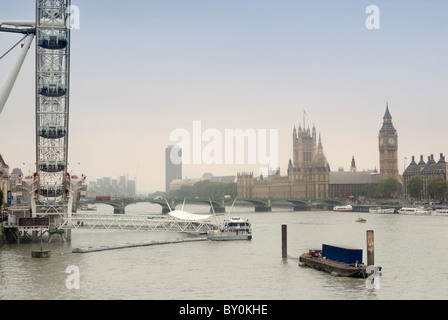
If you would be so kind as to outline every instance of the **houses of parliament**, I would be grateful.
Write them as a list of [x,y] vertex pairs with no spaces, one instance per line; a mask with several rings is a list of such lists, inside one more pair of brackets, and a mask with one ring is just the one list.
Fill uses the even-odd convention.
[[[289,162],[286,176],[281,176],[279,171],[266,177],[254,177],[252,173],[237,173],[237,187],[238,197],[247,199],[252,198],[336,198],[349,195],[357,196],[368,195],[367,186],[371,184],[377,184],[383,179],[394,178],[403,186],[403,177],[398,174],[398,136],[397,131],[394,127],[388,105],[386,105],[386,109],[383,119],[383,123],[378,135],[379,165],[379,173],[377,170],[357,171],[355,160],[352,156],[350,171],[344,171],[342,167],[335,171],[331,171],[330,166],[326,159],[320,134],[318,136],[314,125],[312,129],[299,127],[293,129],[292,135],[293,149],[293,155]],[[445,165],[445,180],[446,178],[446,163]]]

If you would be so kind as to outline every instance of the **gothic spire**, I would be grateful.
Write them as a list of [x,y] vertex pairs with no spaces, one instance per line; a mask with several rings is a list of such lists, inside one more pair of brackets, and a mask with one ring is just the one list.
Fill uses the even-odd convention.
[[318,147],[317,152],[318,154],[320,154],[318,153],[323,154],[323,148],[321,140],[321,134],[319,133]]
[[392,117],[390,114],[388,106],[388,102],[386,102],[386,110],[383,119],[383,125],[380,131],[380,132],[389,131],[395,132],[396,131],[392,123]]

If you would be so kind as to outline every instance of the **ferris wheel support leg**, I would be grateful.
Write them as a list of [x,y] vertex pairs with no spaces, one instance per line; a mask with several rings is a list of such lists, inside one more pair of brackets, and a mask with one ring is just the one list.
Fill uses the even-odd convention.
[[33,217],[33,218],[37,216],[37,212],[36,199],[32,194],[31,196],[31,217]]
[[72,216],[73,199],[73,195],[70,195],[69,197],[68,195],[67,211],[67,217],[71,218]]
[[10,73],[6,79],[4,85],[0,89],[0,115],[4,107],[11,92],[18,75],[26,57],[27,52],[28,52],[32,42],[34,38],[34,34],[30,34],[25,38],[25,43],[22,48],[19,57],[14,64]]

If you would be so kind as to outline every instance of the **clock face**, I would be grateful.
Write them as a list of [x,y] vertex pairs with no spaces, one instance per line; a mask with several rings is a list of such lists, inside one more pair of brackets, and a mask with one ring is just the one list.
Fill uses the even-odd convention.
[[389,138],[388,140],[389,144],[394,144],[395,140],[394,138]]
[[383,138],[380,138],[379,142],[381,146],[382,144],[383,146]]

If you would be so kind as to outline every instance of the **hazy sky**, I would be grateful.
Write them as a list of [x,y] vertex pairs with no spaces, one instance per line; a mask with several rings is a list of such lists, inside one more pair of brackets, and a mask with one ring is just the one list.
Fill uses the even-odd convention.
[[[170,144],[170,133],[178,129],[185,129],[193,135],[193,121],[201,121],[202,130],[215,129],[224,134],[225,129],[278,129],[279,149],[278,159],[282,175],[286,174],[288,160],[292,157],[292,129],[303,122],[303,111],[307,110],[306,126],[315,126],[322,139],[325,154],[332,170],[342,167],[348,170],[353,155],[359,170],[379,168],[378,137],[387,101],[399,139],[399,171],[415,156],[447,154],[448,85],[448,0],[311,1],[307,0],[130,0],[126,1],[72,0],[80,10],[80,29],[72,31],[69,154],[70,171],[86,174],[89,181],[105,176],[114,178],[124,174],[136,179],[139,193],[165,189],[165,147]],[[9,100],[0,118],[0,152],[11,168],[18,167],[27,173],[35,161],[34,47],[29,53]],[[183,165],[184,177],[199,177],[207,171],[217,175],[234,175],[241,171],[257,171],[259,166],[241,165],[202,165]],[[35,0],[1,1],[0,20],[34,19]],[[380,29],[366,29],[366,8],[373,4],[380,9]],[[22,36],[1,33],[0,38],[0,56]],[[17,54],[16,50],[0,61],[0,86]]]

